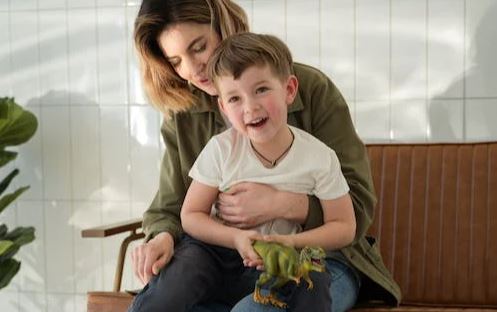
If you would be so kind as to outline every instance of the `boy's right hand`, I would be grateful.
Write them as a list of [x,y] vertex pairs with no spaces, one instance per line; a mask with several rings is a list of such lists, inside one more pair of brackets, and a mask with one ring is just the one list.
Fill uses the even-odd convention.
[[262,260],[254,249],[252,245],[254,240],[259,240],[263,237],[257,232],[252,230],[240,230],[236,236],[235,234],[234,243],[235,247],[242,258],[245,266],[251,266],[249,267],[257,266],[262,264]]

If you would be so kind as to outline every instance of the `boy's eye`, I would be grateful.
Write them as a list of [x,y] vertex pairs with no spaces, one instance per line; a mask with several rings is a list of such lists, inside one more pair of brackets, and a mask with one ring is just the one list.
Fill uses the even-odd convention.
[[264,93],[265,92],[269,90],[270,89],[264,86],[260,87],[256,89],[256,94]]
[[239,101],[241,99],[237,96],[233,96],[228,99],[228,103],[235,103]]

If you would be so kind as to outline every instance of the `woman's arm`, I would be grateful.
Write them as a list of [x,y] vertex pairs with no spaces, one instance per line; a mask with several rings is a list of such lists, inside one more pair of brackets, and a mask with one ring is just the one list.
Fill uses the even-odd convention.
[[161,129],[162,136],[165,144],[165,152],[162,160],[160,172],[159,188],[150,206],[144,214],[143,227],[146,236],[145,241],[148,241],[160,233],[165,232],[169,233],[176,243],[182,232],[182,228],[180,222],[180,212],[182,203],[187,190],[182,177],[182,167],[179,155],[175,124],[176,120],[174,114],[170,119],[164,120]]
[[[233,186],[228,190],[220,194],[218,200],[219,216],[229,224],[239,228],[249,228],[277,218],[282,218],[299,223],[303,223],[307,217],[308,196],[304,194],[280,191],[271,186],[257,183],[243,182]],[[271,206],[271,210],[266,208]]]
[[182,232],[179,216],[181,204],[183,197],[186,192],[181,175],[181,165],[179,159],[178,148],[176,140],[176,132],[173,119],[168,120],[164,120],[161,130],[166,147],[165,153],[163,157],[160,176],[159,189],[153,201],[148,209],[144,214],[143,229],[146,234],[146,238],[144,243],[135,247],[131,253],[133,269],[135,274],[143,284],[147,284],[153,275],[157,275],[161,269],[168,264],[174,253],[174,245]]
[[[349,193],[353,204],[356,221],[356,232],[355,241],[363,237],[372,223],[376,201],[366,148],[356,132],[351,117],[347,103],[340,92],[328,77],[315,68],[300,64],[295,64],[295,69],[299,82],[299,88],[304,110],[299,118],[303,120],[311,119],[310,124],[303,128],[316,137],[336,152],[341,165],[341,170],[350,188]],[[315,208],[320,206],[318,198],[312,198],[310,202],[309,215],[306,228],[319,221],[319,216]],[[317,217],[314,221],[309,218],[313,215]]]
[[327,250],[337,250],[350,244],[353,240],[355,235],[356,227],[354,212],[350,196],[347,194],[336,199],[330,200],[322,200],[321,205],[323,208],[323,214],[325,222],[322,226],[306,231],[295,234],[287,235],[270,235],[267,239],[280,242],[287,245],[293,246],[299,249],[309,246],[319,246]]

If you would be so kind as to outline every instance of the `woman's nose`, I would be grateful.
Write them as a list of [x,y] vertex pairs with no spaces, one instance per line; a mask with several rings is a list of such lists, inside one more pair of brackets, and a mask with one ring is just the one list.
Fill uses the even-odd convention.
[[202,68],[203,68],[202,62],[200,62],[194,58],[191,58],[187,60],[185,69],[187,73],[188,80],[191,80],[197,76],[202,72]]

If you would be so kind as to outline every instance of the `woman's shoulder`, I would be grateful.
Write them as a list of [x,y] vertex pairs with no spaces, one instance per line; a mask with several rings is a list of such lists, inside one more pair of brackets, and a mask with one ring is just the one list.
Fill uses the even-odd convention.
[[330,147],[325,144],[310,133],[304,130],[289,125],[290,128],[295,136],[295,140],[299,142],[300,146],[305,150],[312,153],[315,152],[328,154],[330,150],[333,151]]
[[312,66],[300,63],[293,63],[293,69],[294,73],[297,77],[299,79],[299,83],[328,83],[332,80],[324,73],[320,70]]

